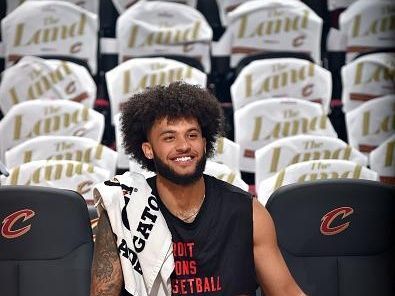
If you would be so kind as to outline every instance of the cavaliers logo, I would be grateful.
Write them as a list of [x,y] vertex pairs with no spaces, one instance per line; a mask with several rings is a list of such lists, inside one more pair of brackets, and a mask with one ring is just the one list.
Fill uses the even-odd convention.
[[342,224],[336,226],[332,226],[333,221],[338,217],[342,220],[353,213],[354,212],[353,208],[349,207],[341,207],[333,210],[324,215],[321,219],[321,223],[320,230],[323,235],[335,235],[343,231],[349,227],[350,223],[349,221]]
[[1,235],[6,238],[10,239],[19,237],[27,233],[31,228],[31,224],[29,224],[25,226],[18,229],[13,229],[14,225],[17,221],[22,219],[22,223],[32,218],[35,214],[35,212],[29,209],[24,209],[15,212],[7,216],[2,222]]

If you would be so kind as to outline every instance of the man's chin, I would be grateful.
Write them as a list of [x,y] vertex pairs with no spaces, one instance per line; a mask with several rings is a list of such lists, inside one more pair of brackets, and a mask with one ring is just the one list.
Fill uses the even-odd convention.
[[204,174],[198,175],[194,174],[190,174],[188,175],[174,175],[173,177],[169,178],[169,176],[161,176],[163,177],[174,183],[178,185],[190,185],[196,183],[203,175]]
[[154,161],[156,166],[156,173],[169,181],[178,185],[188,185],[196,183],[203,176],[203,172],[205,167],[206,159],[204,155],[193,169],[184,170],[184,172],[177,169],[172,168],[165,164],[158,158],[154,157]]
[[177,172],[176,170],[168,168],[170,169],[168,170],[158,170],[157,173],[166,179],[176,184],[181,185],[187,185],[195,183],[203,176],[203,172],[198,172],[196,168],[191,172]]

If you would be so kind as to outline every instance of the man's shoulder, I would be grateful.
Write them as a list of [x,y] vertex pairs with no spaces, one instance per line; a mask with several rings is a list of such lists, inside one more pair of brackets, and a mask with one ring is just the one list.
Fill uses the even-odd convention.
[[252,198],[252,196],[249,192],[242,190],[242,189],[222,180],[221,180],[209,175],[204,175],[205,180],[206,184],[219,194],[235,196],[239,196],[245,198]]

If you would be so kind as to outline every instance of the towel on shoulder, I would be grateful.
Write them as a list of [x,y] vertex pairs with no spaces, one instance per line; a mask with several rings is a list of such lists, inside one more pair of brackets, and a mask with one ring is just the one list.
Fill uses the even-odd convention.
[[94,189],[94,195],[107,211],[111,226],[116,238],[123,273],[125,288],[127,292],[135,296],[145,296],[156,295],[161,296],[171,295],[171,285],[170,276],[174,269],[174,260],[172,250],[172,238],[164,218],[159,209],[158,202],[144,176],[140,174],[126,172],[125,174],[116,176],[110,180],[96,185]]

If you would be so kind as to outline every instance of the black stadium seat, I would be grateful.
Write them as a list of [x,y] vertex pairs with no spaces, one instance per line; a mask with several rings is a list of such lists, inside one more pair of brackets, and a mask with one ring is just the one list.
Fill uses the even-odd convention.
[[285,186],[272,194],[266,206],[272,217],[276,227],[278,242],[287,264],[294,277],[308,296],[348,296],[375,295],[386,296],[395,295],[395,188],[378,182],[362,180],[338,180],[319,181]]
[[87,207],[83,198],[77,193],[73,191],[43,187],[21,186],[1,186],[0,191],[0,221],[1,225],[0,246],[0,283],[1,295],[12,296],[89,296],[90,273],[93,250],[92,235]]

